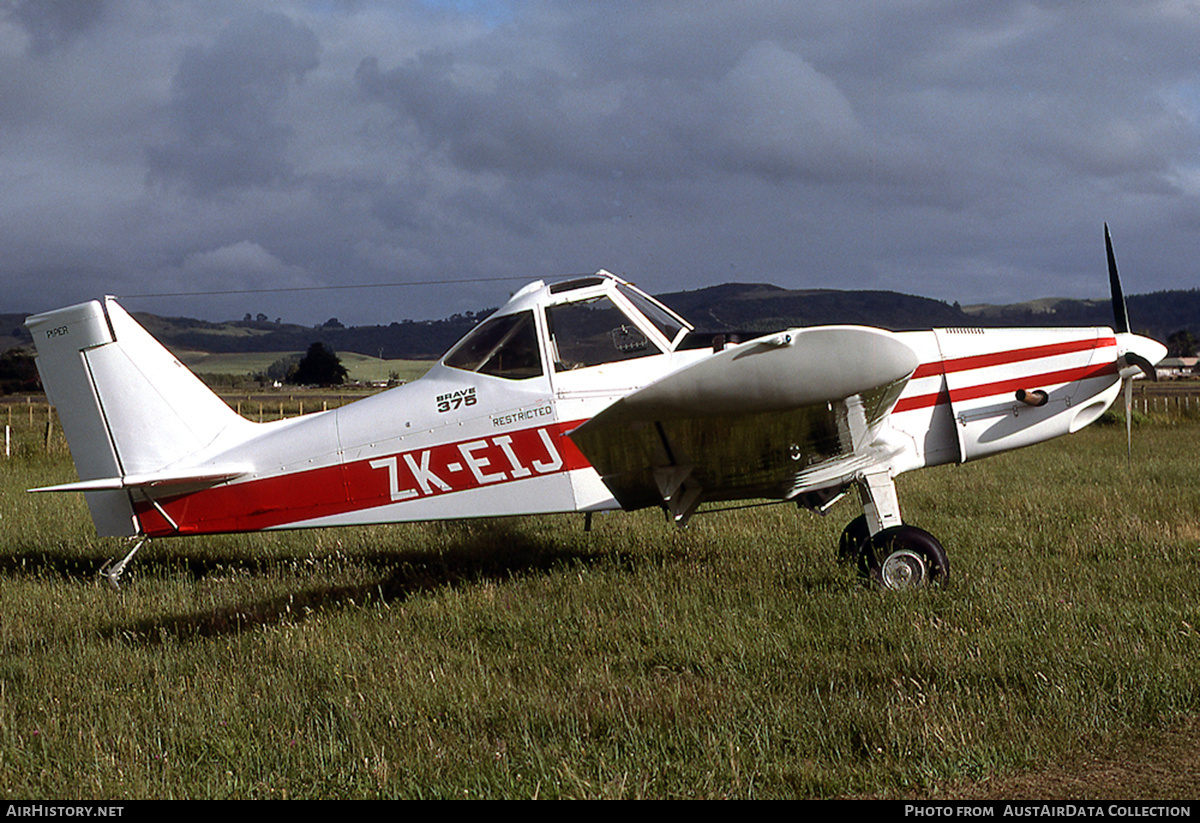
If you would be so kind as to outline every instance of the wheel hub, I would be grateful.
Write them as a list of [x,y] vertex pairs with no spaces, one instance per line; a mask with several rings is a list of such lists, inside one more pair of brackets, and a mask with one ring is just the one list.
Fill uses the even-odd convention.
[[925,560],[918,553],[905,549],[901,549],[890,554],[884,561],[880,570],[880,576],[885,587],[889,589],[902,589],[922,586],[927,582],[928,570]]

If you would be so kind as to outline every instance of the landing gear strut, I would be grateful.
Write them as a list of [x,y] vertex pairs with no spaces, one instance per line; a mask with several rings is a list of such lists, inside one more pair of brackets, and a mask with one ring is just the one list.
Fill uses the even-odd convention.
[[929,532],[902,523],[894,483],[887,470],[864,474],[857,482],[864,513],[846,526],[839,541],[838,558],[841,563],[857,562],[860,574],[879,587],[886,589],[919,588],[946,583],[949,576],[949,561],[940,543]]

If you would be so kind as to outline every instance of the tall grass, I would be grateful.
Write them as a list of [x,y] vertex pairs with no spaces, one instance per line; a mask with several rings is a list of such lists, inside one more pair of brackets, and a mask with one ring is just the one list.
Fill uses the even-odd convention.
[[1128,466],[1122,426],[1096,427],[1055,442],[971,464],[904,475],[898,482],[906,520],[937,534],[951,555],[951,583],[941,591],[880,594],[834,562],[837,535],[856,507],[843,501],[825,518],[782,506],[698,516],[680,531],[652,512],[600,516],[586,533],[580,516],[567,516],[157,541],[141,551],[119,593],[96,579],[95,569],[125,546],[94,536],[81,499],[27,495],[23,489],[73,478],[66,452],[28,449],[4,464],[0,503],[0,794],[8,798],[559,797],[808,797],[894,795],[1062,759],[1138,728],[1158,726],[1200,710],[1200,486],[1196,476],[1200,423],[1140,425]]

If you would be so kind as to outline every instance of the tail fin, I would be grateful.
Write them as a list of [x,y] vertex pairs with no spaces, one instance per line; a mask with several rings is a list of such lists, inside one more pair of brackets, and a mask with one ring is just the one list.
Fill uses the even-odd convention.
[[[81,481],[120,481],[127,476],[160,473],[200,451],[232,427],[254,427],[222,401],[147,332],[112,297],[32,316],[25,321],[37,348],[37,364],[49,401],[56,407]],[[140,531],[128,492],[115,482],[111,486],[101,483],[85,494],[98,532],[103,535],[132,535]]]

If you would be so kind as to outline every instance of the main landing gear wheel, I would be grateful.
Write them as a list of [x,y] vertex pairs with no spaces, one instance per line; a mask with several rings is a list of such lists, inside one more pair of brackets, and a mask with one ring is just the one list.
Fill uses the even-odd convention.
[[949,576],[949,563],[945,551],[937,540],[926,531],[912,526],[901,525],[885,529],[871,538],[859,556],[859,569],[862,574],[881,588],[892,590],[919,588],[945,584]]

